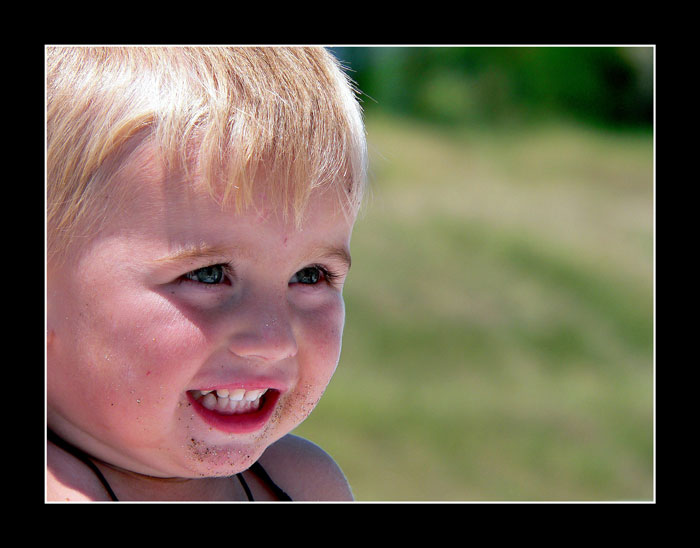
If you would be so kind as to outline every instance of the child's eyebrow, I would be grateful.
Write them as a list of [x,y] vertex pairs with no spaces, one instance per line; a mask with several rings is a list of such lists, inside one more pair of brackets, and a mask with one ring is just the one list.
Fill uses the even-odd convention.
[[215,246],[200,245],[198,246],[192,246],[184,248],[162,257],[156,259],[152,262],[159,264],[172,265],[185,263],[203,259],[210,259],[221,260],[231,254],[231,249]]
[[[153,262],[162,265],[176,265],[206,259],[222,261],[231,256],[231,254],[240,255],[243,251],[239,248],[201,245],[184,248],[154,260]],[[340,261],[348,269],[350,269],[351,263],[351,256],[346,247],[342,246],[337,247],[332,245],[315,248],[310,257]]]
[[345,265],[348,270],[351,266],[351,255],[345,246],[338,247],[332,246],[322,246],[324,247],[317,248],[312,255],[324,259],[331,259],[338,260]]

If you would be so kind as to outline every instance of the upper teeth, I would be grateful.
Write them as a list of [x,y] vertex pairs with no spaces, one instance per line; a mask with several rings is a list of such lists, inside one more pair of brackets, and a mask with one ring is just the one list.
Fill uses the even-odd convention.
[[196,390],[192,391],[192,396],[197,400],[201,400],[202,405],[209,409],[232,413],[239,412],[245,412],[257,409],[260,404],[260,398],[268,389],[246,390],[241,388],[230,390],[226,389],[212,390]]
[[242,388],[238,389],[230,390],[225,389],[213,390],[194,391],[193,396],[197,399],[201,396],[205,396],[213,392],[219,398],[228,398],[234,401],[239,401],[243,400],[248,401],[254,401],[267,391],[267,389],[247,390]]

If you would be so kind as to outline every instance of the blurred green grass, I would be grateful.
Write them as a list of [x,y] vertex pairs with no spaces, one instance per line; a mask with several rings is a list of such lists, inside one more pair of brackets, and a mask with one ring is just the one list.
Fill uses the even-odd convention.
[[653,137],[650,131],[617,133],[556,122],[528,128],[446,129],[374,114],[367,119],[371,158],[372,194],[352,236],[353,267],[345,288],[347,316],[342,355],[337,373],[315,412],[295,431],[328,450],[344,469],[358,501],[652,500],[654,496],[653,317]]

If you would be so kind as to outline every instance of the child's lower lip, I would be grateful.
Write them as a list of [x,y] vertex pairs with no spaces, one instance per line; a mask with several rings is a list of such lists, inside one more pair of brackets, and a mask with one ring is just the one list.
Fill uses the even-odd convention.
[[258,410],[250,413],[234,414],[227,415],[210,410],[205,407],[199,402],[188,392],[187,396],[193,408],[204,421],[212,427],[226,433],[240,434],[251,433],[259,430],[267,423],[275,408],[281,392],[274,390],[268,390],[263,397],[262,404]]

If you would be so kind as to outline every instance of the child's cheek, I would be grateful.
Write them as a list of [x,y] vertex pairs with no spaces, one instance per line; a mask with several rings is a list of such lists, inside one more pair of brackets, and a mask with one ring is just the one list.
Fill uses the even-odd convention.
[[185,368],[193,356],[199,355],[206,346],[207,340],[200,325],[196,324],[190,317],[172,303],[154,296],[152,306],[145,310],[142,315],[145,319],[145,323],[136,334],[141,343],[138,350],[142,355],[146,363],[150,363],[161,373],[175,373]]
[[285,416],[291,429],[304,421],[317,405],[328,385],[335,371],[339,359],[344,321],[344,306],[341,298],[324,303],[321,307],[298,311],[296,318],[302,328],[296,330],[298,349],[296,364],[299,376],[295,387],[285,400],[280,414]]
[[345,313],[342,297],[338,296],[317,309],[308,311],[304,313],[302,322],[304,326],[302,343],[299,350],[304,349],[303,353],[300,357],[308,370],[304,373],[310,373],[321,382],[325,379],[329,380],[336,368],[340,355],[342,335],[344,325]]
[[155,294],[132,300],[126,300],[123,307],[113,312],[111,328],[101,330],[105,339],[103,347],[102,365],[117,374],[114,390],[118,391],[123,403],[137,404],[142,409],[152,405],[172,404],[184,395],[185,384],[205,358],[206,338],[199,328],[171,303]]

